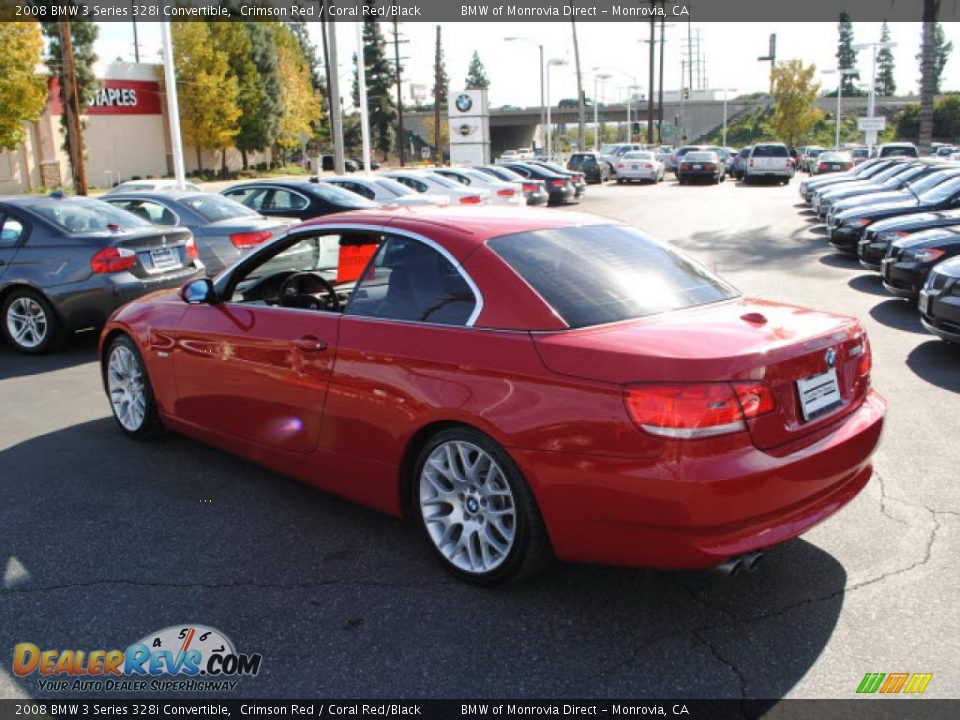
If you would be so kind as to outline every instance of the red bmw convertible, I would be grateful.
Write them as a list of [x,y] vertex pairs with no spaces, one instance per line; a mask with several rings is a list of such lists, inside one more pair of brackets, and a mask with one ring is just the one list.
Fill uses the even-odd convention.
[[855,319],[740,296],[729,284],[675,249],[623,224],[583,214],[485,208],[413,208],[342,213],[295,227],[216,277],[130,303],[114,314],[100,339],[103,382],[119,427],[132,438],[150,438],[168,427],[377,510],[414,518],[437,555],[451,572],[474,583],[492,584],[528,575],[550,559],[657,567],[749,569],[765,549],[799,535],[849,502],[868,483],[885,413],[885,402],[870,386],[871,352],[865,332]]

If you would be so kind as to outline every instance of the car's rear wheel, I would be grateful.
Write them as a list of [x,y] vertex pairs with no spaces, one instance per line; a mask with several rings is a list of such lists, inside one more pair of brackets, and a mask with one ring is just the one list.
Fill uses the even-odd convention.
[[416,464],[413,486],[414,502],[421,525],[430,543],[448,570],[461,579],[479,585],[494,585],[532,575],[546,565],[551,557],[549,540],[533,495],[515,464],[502,448],[488,437],[470,428],[458,427],[438,432],[421,450]]
[[120,335],[112,341],[106,353],[103,370],[112,411],[115,419],[123,431],[129,436],[136,439],[149,439],[162,435],[164,429],[159,416],[152,388],[144,362],[134,342],[127,335]]
[[28,354],[41,354],[55,349],[62,344],[62,329],[61,324],[51,304],[42,294],[28,288],[16,288],[8,294],[2,306],[2,330],[5,338],[17,351]]

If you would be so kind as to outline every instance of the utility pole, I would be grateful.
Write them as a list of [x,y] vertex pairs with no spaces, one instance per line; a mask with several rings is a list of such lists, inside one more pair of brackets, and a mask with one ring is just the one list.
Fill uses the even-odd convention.
[[393,36],[395,60],[396,86],[398,117],[398,141],[399,161],[401,167],[405,166],[407,141],[404,126],[402,92],[402,70],[400,60],[399,20],[393,19]]
[[776,66],[776,33],[771,33],[769,37],[769,51],[767,56],[762,56],[757,58],[758,61],[769,61],[771,66],[770,79],[770,95],[773,95],[773,72]]
[[[584,151],[586,147],[585,124],[585,108],[584,97],[578,40],[575,20],[572,22],[572,30],[575,60],[575,65],[577,81],[578,103],[578,151]],[[594,98],[595,104],[598,99]]]
[[88,195],[88,189],[84,147],[80,121],[79,94],[76,82],[76,73],[70,21],[60,21],[58,25],[59,36],[61,47],[61,58],[62,68],[61,72],[62,92],[66,122],[67,141],[75,190],[78,195]]
[[438,23],[436,30],[435,66],[434,67],[435,76],[434,87],[434,164],[439,166],[443,164],[442,144],[441,119],[440,105],[441,95],[440,81],[441,77],[441,27]]
[[363,22],[355,22],[355,28],[358,59],[358,71],[357,76],[359,108],[361,120],[362,154],[362,169],[369,173],[371,152],[369,118],[369,106],[367,96],[367,88],[365,74],[366,67],[365,50],[363,35]]
[[654,97],[653,90],[654,86],[655,40],[656,20],[655,16],[651,16],[650,21],[649,56],[648,110],[647,129],[647,143],[652,145],[653,141],[654,109]]
[[330,21],[327,25],[328,36],[330,96],[330,111],[333,134],[335,172],[339,175],[345,174],[344,142],[343,135],[341,103],[339,89],[339,69],[337,55],[336,23]]
[[161,34],[168,121],[170,131],[171,151],[176,182],[179,189],[185,189],[185,172],[176,79],[173,57],[170,21],[161,21]]
[[[663,103],[663,88],[664,66],[665,30],[665,18],[661,16],[660,25],[660,46],[658,96],[658,144],[663,144],[662,134],[663,112],[664,114]],[[652,96],[652,87],[650,91]]]

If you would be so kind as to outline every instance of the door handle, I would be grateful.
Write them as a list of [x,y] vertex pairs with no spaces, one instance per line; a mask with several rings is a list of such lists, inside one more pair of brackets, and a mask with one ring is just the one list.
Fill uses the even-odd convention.
[[314,336],[306,336],[293,340],[292,344],[298,349],[304,352],[319,352],[327,349],[327,342]]

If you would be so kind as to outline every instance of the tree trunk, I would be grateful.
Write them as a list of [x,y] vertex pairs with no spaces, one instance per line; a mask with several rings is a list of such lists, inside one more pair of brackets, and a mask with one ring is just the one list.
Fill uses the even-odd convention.
[[939,6],[938,0],[924,0],[923,13],[923,24],[921,54],[921,103],[919,123],[919,150],[922,156],[929,154],[932,142],[934,105],[936,82],[935,29]]
[[226,157],[227,148],[221,148],[221,177],[226,178],[228,174],[227,160]]
[[202,163],[202,151],[198,144],[196,148],[197,158],[197,172],[201,174],[203,170]]
[[[572,28],[576,75],[577,81],[578,105],[578,151],[584,151],[586,147],[585,124],[585,109],[584,98],[578,41],[575,21],[572,21]],[[597,103],[597,97],[592,100]]]
[[249,161],[248,156],[246,150],[241,150],[242,163],[243,169],[245,171],[249,170]]

